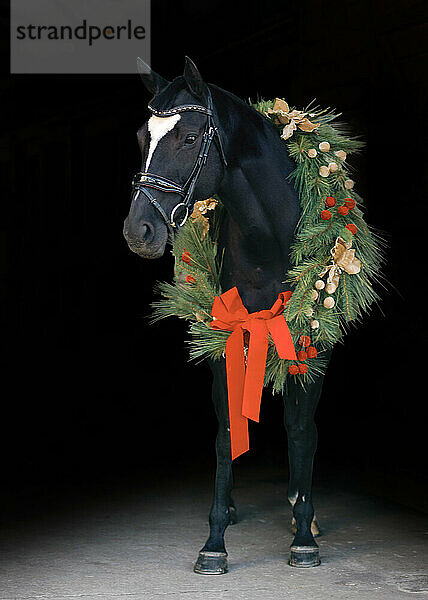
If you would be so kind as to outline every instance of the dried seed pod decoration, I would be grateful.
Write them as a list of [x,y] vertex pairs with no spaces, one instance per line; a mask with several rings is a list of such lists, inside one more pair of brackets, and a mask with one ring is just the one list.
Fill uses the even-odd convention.
[[329,151],[331,147],[329,142],[325,141],[324,141],[320,143],[319,146],[320,151],[324,152],[328,152]]
[[347,153],[343,150],[338,150],[339,151],[335,151],[334,155],[335,154],[340,160],[345,161],[347,157]]
[[323,303],[324,307],[330,309],[334,307],[335,303],[335,301],[333,297],[329,296],[325,298]]

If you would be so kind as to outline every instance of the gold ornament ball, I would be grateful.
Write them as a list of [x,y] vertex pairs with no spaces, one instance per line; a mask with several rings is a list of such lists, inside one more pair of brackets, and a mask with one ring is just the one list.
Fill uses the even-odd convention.
[[324,302],[323,303],[325,308],[330,309],[334,307],[335,302],[334,298],[330,296],[330,297],[325,298]]
[[336,172],[338,170],[338,166],[336,162],[332,162],[330,163],[329,163],[328,167],[331,173],[332,172]]
[[309,317],[310,317],[314,314],[314,310],[312,308],[308,308],[305,312],[305,315]]
[[326,288],[325,286],[325,290],[328,294],[332,294],[336,291],[337,287],[336,284],[332,283],[327,283]]
[[330,171],[328,167],[326,166],[321,166],[319,169],[319,173],[321,177],[328,177],[328,176],[330,173]]
[[335,152],[335,154],[340,160],[345,161],[347,156],[347,154],[346,152],[342,150],[339,150]]
[[315,288],[318,290],[322,290],[325,286],[325,282],[321,279],[320,279],[315,282]]
[[308,156],[311,158],[313,158],[317,156],[317,150],[314,148],[312,148],[308,150]]
[[329,151],[330,149],[330,143],[326,141],[319,143],[319,147],[320,151],[325,152]]
[[318,296],[318,292],[314,289],[311,292],[311,298],[313,301],[317,300]]
[[311,328],[314,329],[318,329],[320,324],[318,320],[315,319],[311,321]]
[[354,187],[355,183],[353,180],[349,179],[347,179],[346,181],[345,179],[344,185],[347,190],[352,189]]

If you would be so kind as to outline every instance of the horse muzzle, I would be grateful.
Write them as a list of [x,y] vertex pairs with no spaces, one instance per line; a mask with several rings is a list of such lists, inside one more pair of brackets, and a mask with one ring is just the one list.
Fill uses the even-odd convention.
[[142,258],[151,259],[159,258],[164,254],[166,245],[168,238],[168,232],[166,227],[162,227],[162,231],[155,232],[154,226],[147,222],[142,223],[136,228],[132,226],[128,217],[124,220],[123,234],[130,250]]

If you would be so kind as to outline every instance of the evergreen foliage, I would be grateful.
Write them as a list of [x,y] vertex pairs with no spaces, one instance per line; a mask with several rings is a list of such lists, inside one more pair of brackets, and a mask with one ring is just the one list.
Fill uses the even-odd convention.
[[[384,243],[380,236],[364,221],[362,197],[344,186],[350,176],[346,158],[362,149],[362,142],[348,136],[346,126],[337,121],[338,116],[333,111],[307,107],[305,111],[312,122],[320,124],[312,133],[298,129],[285,141],[289,154],[296,166],[289,177],[300,198],[302,211],[291,250],[292,269],[284,276],[284,286],[293,289],[293,295],[284,312],[297,351],[301,349],[299,341],[301,335],[308,335],[319,354],[304,361],[308,368],[308,373],[288,376],[296,377],[303,383],[323,372],[322,351],[340,341],[351,322],[357,323],[379,298],[374,286],[381,283]],[[199,214],[188,220],[175,239],[172,252],[175,258],[174,283],[158,283],[157,290],[162,298],[153,303],[155,320],[174,315],[190,321],[190,358],[195,359],[210,358],[216,360],[222,356],[229,333],[212,329],[210,325],[212,304],[215,296],[222,293],[220,282],[222,257],[218,255],[217,242],[223,209],[220,201],[209,218],[210,226],[207,234],[205,220]],[[338,236],[351,243],[356,256],[361,262],[361,272],[352,274],[341,271],[338,288],[332,295],[335,301],[333,308],[326,308],[322,302],[329,294],[320,289],[317,300],[313,299],[314,285],[323,269],[332,263],[331,251]],[[270,341],[266,368],[265,385],[272,385],[273,392],[282,391],[292,361],[279,359],[274,344]],[[320,214],[325,208],[325,198],[335,197],[336,205],[328,208],[332,217],[324,221]],[[345,216],[339,214],[338,209],[350,197],[357,205]],[[274,101],[261,101],[253,107],[264,115],[274,105]],[[333,162],[339,166],[325,178],[319,175],[319,168]],[[323,141],[330,143],[330,150],[321,153],[318,145]],[[338,150],[346,152],[345,161],[335,154]],[[358,229],[355,234],[345,227],[350,223]],[[311,158],[308,154],[309,149],[317,149],[317,155]],[[320,325],[313,329],[315,319]],[[275,119],[270,113],[266,118]],[[279,134],[283,126],[278,124]]]

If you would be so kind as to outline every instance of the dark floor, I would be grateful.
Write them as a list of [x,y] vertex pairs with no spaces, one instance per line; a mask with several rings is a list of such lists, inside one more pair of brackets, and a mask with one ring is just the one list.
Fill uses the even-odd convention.
[[295,569],[287,565],[288,549],[292,539],[290,528],[291,513],[286,503],[286,479],[280,469],[273,464],[252,465],[248,462],[235,467],[236,490],[235,495],[240,521],[228,530],[226,536],[230,573],[222,576],[197,576],[191,569],[207,534],[207,514],[211,500],[212,474],[201,475],[189,469],[169,474],[160,473],[152,475],[150,490],[137,479],[132,478],[118,486],[113,482],[88,485],[80,489],[65,488],[49,494],[40,487],[37,503],[23,497],[3,530],[4,536],[1,549],[0,600],[90,600],[181,598],[188,600],[241,599],[267,600],[280,598],[307,599],[403,599],[428,593],[426,558],[428,527],[426,515],[407,507],[370,495],[344,474],[338,475],[319,470],[314,492],[314,500],[323,535],[319,540],[322,565],[313,569]]

